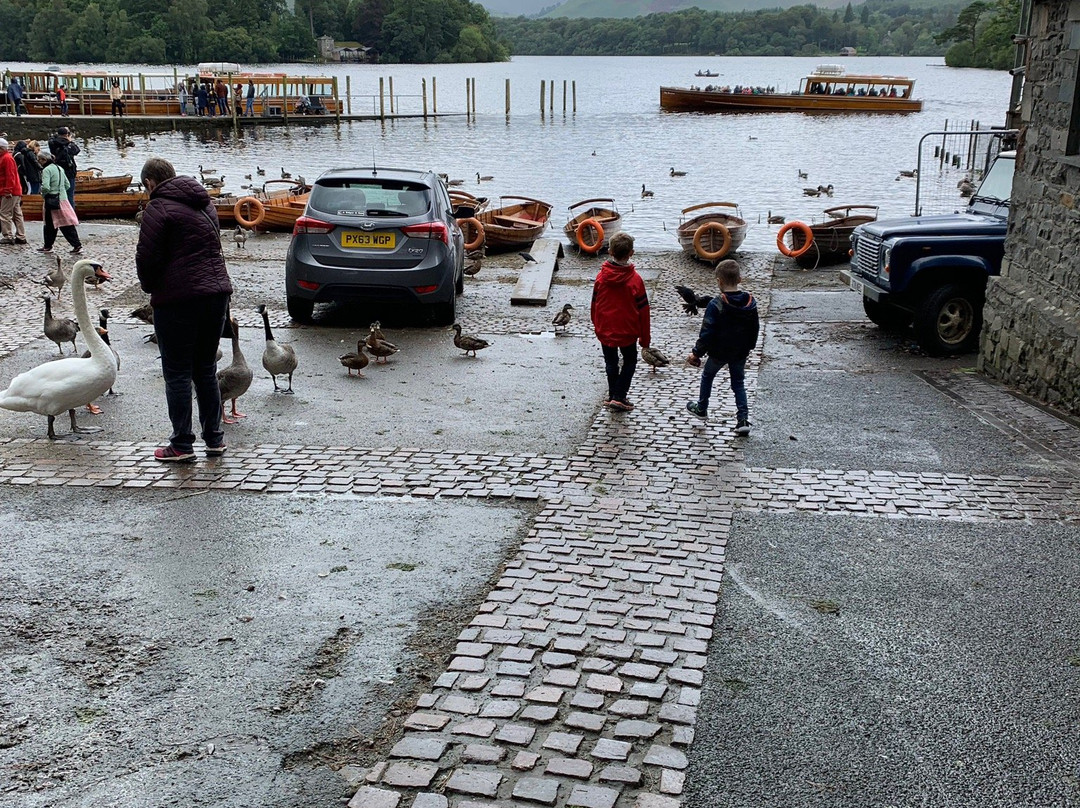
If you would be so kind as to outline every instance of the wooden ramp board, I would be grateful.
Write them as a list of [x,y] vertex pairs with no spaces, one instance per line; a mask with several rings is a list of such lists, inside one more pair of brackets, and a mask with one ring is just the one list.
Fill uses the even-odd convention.
[[553,239],[536,239],[530,249],[524,251],[529,252],[538,263],[527,263],[520,272],[519,278],[511,297],[511,305],[547,305],[552,277],[558,266],[558,259],[565,255],[561,241]]

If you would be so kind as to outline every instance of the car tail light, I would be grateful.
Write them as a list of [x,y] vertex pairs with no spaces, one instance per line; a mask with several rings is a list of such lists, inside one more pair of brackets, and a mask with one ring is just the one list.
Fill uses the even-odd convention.
[[310,217],[302,216],[296,220],[293,228],[292,235],[305,234],[326,234],[331,232],[335,227],[335,225]]
[[403,227],[402,231],[405,235],[415,238],[438,239],[449,246],[449,229],[446,224],[439,222],[431,222]]
[[418,294],[428,294],[436,291],[439,287],[436,285],[429,285],[425,286],[414,287],[413,291]]
[[309,281],[300,280],[296,282],[300,287],[308,291],[314,291],[318,290],[320,285],[317,283]]

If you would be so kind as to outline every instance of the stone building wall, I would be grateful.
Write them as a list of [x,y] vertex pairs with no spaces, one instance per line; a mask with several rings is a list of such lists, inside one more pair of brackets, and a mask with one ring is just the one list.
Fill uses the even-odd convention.
[[1048,403],[1080,415],[1080,154],[1065,154],[1073,107],[1080,104],[1080,0],[1034,0],[1030,27],[1031,41],[1022,99],[1022,125],[1002,275],[989,281],[979,361],[980,369]]

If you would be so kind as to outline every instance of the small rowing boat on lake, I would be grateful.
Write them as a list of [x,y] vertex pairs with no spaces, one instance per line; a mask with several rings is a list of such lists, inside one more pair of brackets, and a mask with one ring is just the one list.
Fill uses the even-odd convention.
[[[728,202],[709,202],[691,206],[682,210],[682,217],[676,232],[680,245],[686,254],[701,260],[711,262],[720,260],[737,251],[745,239],[747,226],[736,203]],[[696,212],[694,216],[687,215]]]
[[621,217],[613,198],[596,198],[582,201],[568,207],[571,217],[564,227],[564,233],[571,243],[575,244],[584,252],[590,254],[599,253],[615,234],[621,231]]
[[93,168],[76,171],[76,194],[91,193],[122,193],[128,189],[132,181],[132,175],[104,176],[100,169]]
[[500,206],[493,209],[486,209],[475,214],[484,228],[486,249],[490,252],[508,251],[526,247],[543,234],[554,206],[548,203],[527,197],[505,196],[500,198]]
[[772,88],[749,86],[713,86],[684,88],[660,87],[660,107],[668,111],[719,112],[872,112],[876,113],[917,112],[922,109],[922,101],[913,98],[914,80],[906,77],[847,73],[841,65],[821,65],[802,79],[798,90],[791,92],[775,92]]
[[[140,204],[144,206],[149,198],[149,193],[136,191],[116,193],[83,192],[77,188],[74,208],[79,219],[132,218],[139,209]],[[41,221],[43,207],[42,196],[37,194],[27,194],[22,197],[22,209],[24,218],[29,221]]]

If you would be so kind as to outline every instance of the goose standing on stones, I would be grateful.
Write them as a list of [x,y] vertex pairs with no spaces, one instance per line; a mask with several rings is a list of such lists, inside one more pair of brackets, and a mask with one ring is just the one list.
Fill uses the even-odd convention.
[[[263,303],[256,307],[263,320],[266,345],[262,357],[263,366],[271,376],[274,384],[274,392],[281,392],[287,394],[293,394],[292,385],[292,377],[298,363],[294,347],[288,344],[280,344],[274,339],[271,328],[267,308]],[[289,382],[288,388],[280,391],[276,379],[277,375],[287,375]]]
[[60,355],[64,354],[62,343],[71,342],[74,352],[78,353],[75,338],[81,327],[76,321],[66,318],[53,317],[51,310],[51,295],[45,292],[44,299],[44,321],[43,328],[45,336],[57,344]]
[[116,360],[110,348],[93,328],[90,318],[85,295],[85,279],[94,273],[107,280],[109,276],[98,262],[84,259],[77,262],[73,270],[71,286],[75,312],[90,350],[89,358],[71,357],[50,361],[16,376],[5,391],[0,392],[0,408],[21,412],[34,412],[48,417],[48,438],[56,440],[54,425],[55,417],[65,411],[69,414],[72,433],[100,432],[98,427],[78,427],[76,419],[76,409],[99,397],[113,385],[117,374]]
[[[230,315],[228,321],[231,331],[232,353],[232,363],[217,373],[222,405],[222,421],[226,424],[235,424],[239,418],[246,418],[246,414],[238,412],[236,404],[238,398],[249,390],[253,377],[253,372],[246,361],[239,344],[239,327],[237,321]],[[226,413],[226,401],[231,401],[231,420]]]
[[58,300],[62,289],[66,281],[66,277],[63,270],[61,258],[58,254],[56,257],[56,266],[45,275],[41,281],[44,286],[51,289],[55,288]]
[[239,225],[237,225],[233,234],[233,239],[238,249],[246,249],[245,244],[249,234]]

